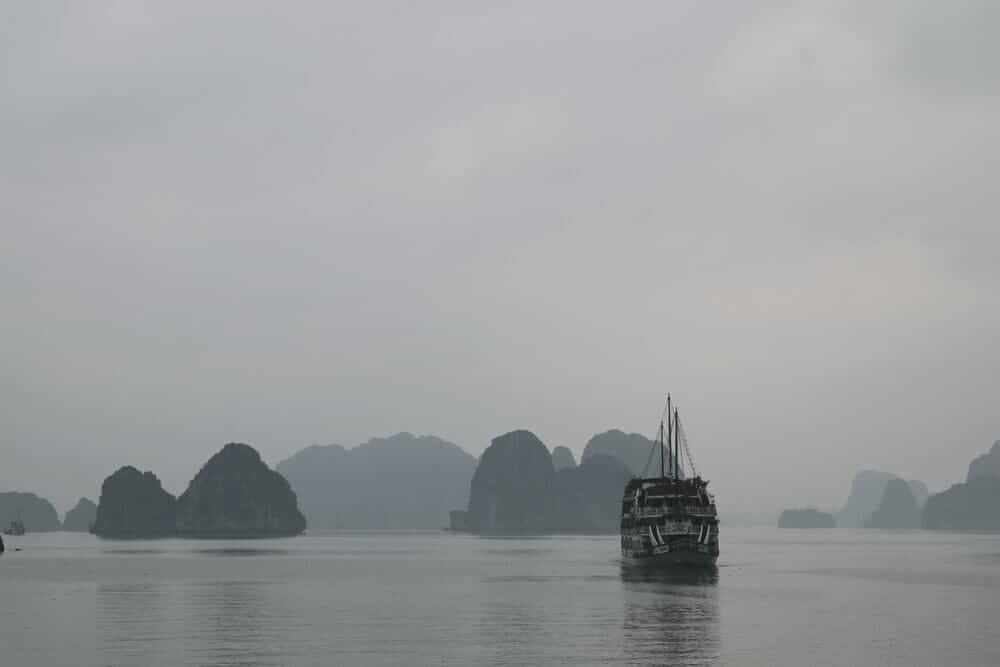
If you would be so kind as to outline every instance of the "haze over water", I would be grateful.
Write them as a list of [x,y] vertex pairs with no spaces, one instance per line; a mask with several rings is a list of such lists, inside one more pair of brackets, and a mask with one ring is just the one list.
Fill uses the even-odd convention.
[[0,658],[4,665],[307,665],[354,664],[377,665],[673,664],[682,665],[992,665],[1000,663],[994,623],[1000,616],[1000,536],[878,531],[787,531],[731,528],[725,531],[723,552],[717,572],[650,575],[621,568],[617,536],[490,539],[443,533],[348,533],[253,541],[100,541],[88,535],[54,534],[8,538],[8,545],[23,548],[0,557]]

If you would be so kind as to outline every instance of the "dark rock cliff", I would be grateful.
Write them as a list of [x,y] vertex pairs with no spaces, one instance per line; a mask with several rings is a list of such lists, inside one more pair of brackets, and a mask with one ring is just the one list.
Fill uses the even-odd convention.
[[176,531],[179,535],[197,537],[245,537],[298,535],[306,529],[306,521],[298,507],[296,496],[285,478],[268,467],[252,447],[239,443],[229,443],[221,451],[210,458],[177,501],[176,518]]
[[97,514],[97,505],[87,498],[81,498],[78,502],[75,507],[68,511],[65,516],[63,522],[63,530],[74,532],[89,532],[95,523]]
[[571,450],[564,446],[557,446],[552,451],[552,459],[554,468],[557,472],[564,469],[571,468],[575,468],[577,465],[575,458]]
[[898,478],[893,478],[886,483],[880,504],[864,523],[864,528],[897,529],[906,529],[919,528],[921,521],[920,509],[907,482]]
[[988,453],[978,456],[970,462],[966,481],[970,481],[977,477],[991,476],[1000,478],[1000,440],[997,440]]
[[470,485],[467,521],[469,530],[481,533],[499,533],[516,534],[549,532],[553,507],[555,472],[549,451],[531,431],[516,430],[495,438],[481,457]]
[[619,531],[623,490],[630,476],[630,471],[615,457],[596,453],[578,467],[559,470],[555,478],[553,510],[550,526],[552,530],[562,532],[590,532],[611,533]]
[[1000,478],[990,475],[976,476],[967,482],[954,485],[946,491],[931,496],[923,508],[922,519],[922,527],[930,529],[993,531],[1000,531]]
[[61,524],[55,509],[49,501],[30,492],[5,492],[0,494],[0,530],[6,529],[12,522],[20,518],[24,525],[26,532],[40,532],[57,531],[61,529]]
[[93,532],[101,537],[132,538],[162,537],[174,534],[175,525],[175,498],[163,489],[159,480],[151,471],[143,473],[131,466],[124,466],[103,481]]
[[826,528],[833,528],[837,526],[833,515],[813,508],[802,508],[800,509],[788,509],[781,512],[778,521],[778,528],[801,529]]
[[468,510],[463,516],[465,529],[479,533],[523,534],[561,532],[584,533],[613,533],[618,531],[623,489],[631,473],[617,457],[595,453],[578,466],[555,471],[550,454],[538,438],[528,431],[515,431],[494,439],[482,457],[471,484]]

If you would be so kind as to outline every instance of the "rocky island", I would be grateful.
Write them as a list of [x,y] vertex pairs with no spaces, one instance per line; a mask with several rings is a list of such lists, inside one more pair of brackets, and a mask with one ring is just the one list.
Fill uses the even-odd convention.
[[548,449],[531,431],[516,430],[495,438],[481,457],[471,481],[468,504],[467,525],[471,532],[516,534],[549,532],[555,472]]
[[992,476],[1000,478],[1000,440],[994,442],[990,450],[986,453],[977,457],[971,461],[968,469],[967,482],[977,477]]
[[778,521],[778,528],[799,529],[832,528],[836,527],[836,523],[832,514],[826,512],[822,512],[814,508],[798,508],[796,509],[787,509],[781,512]]
[[286,479],[265,464],[256,450],[246,444],[230,443],[209,459],[176,502],[175,525],[177,535],[193,537],[237,538],[298,535],[306,529],[306,521],[298,506],[296,496]]
[[97,505],[92,501],[86,498],[81,498],[73,508],[67,512],[64,518],[62,526],[64,531],[75,532],[90,532],[96,521],[97,509]]
[[103,482],[93,530],[98,536],[116,538],[148,538],[169,536],[175,533],[175,497],[163,489],[159,479],[151,472],[141,472],[133,466],[126,466],[119,469]]
[[1000,531],[1000,478],[990,475],[977,475],[968,481],[954,485],[944,492],[931,496],[924,507],[921,524],[924,529],[988,531]]
[[0,496],[0,530],[6,529],[12,521],[19,520],[23,522],[26,532],[42,532],[57,531],[61,529],[61,524],[55,509],[50,501],[31,492],[2,492]]
[[920,527],[921,519],[921,513],[908,482],[895,477],[886,483],[880,504],[864,523],[864,528],[895,529],[911,529]]
[[[612,429],[593,436],[586,445],[581,457],[581,464],[585,462],[592,456],[599,454],[613,456],[622,462],[632,475],[642,476],[648,462],[652,466],[650,454],[655,443],[641,434],[633,433],[626,433],[618,429]],[[656,461],[656,470],[646,470],[647,476],[659,474],[658,461]]]
[[996,441],[988,452],[970,461],[966,482],[953,485],[948,490],[930,497],[924,507],[921,519],[922,528],[930,529],[988,531],[1000,531],[1000,441]]
[[564,469],[571,468],[575,468],[577,465],[575,458],[571,450],[564,446],[557,446],[553,449],[551,454],[554,468],[557,472]]
[[603,454],[593,454],[578,466],[554,470],[553,457],[543,443],[531,431],[517,430],[495,438],[482,456],[470,485],[468,511],[452,515],[452,527],[478,533],[533,534],[559,532],[590,533],[594,532],[609,533],[618,530],[622,490],[631,473],[618,458]]
[[[113,538],[149,538],[173,536],[230,538],[297,535],[305,530],[306,522],[297,505],[296,496],[285,479],[267,466],[253,447],[231,442],[204,465],[181,497],[176,499],[162,487],[159,479],[151,472],[142,472],[131,466],[122,467],[104,481],[92,529],[97,536]],[[85,517],[86,504],[83,500],[78,506]]]
[[553,513],[550,519],[550,529],[556,532],[593,533],[613,533],[619,529],[621,517],[621,500],[624,488],[631,475],[623,463],[615,457],[595,453],[578,467],[557,470],[555,480]]
[[[887,472],[875,470],[863,470],[855,475],[847,501],[838,514],[836,520],[838,527],[849,528],[859,528],[864,526],[866,522],[876,510],[882,501],[886,485],[891,479],[900,479],[895,475]],[[922,482],[914,480],[906,482],[918,507],[922,507],[928,496],[927,486]]]

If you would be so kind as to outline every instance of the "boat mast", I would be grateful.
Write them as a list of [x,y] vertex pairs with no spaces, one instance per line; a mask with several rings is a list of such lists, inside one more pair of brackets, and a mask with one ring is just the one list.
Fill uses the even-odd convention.
[[[671,399],[670,395],[668,392],[667,403],[667,434],[664,445],[669,448],[671,445],[671,435],[673,428],[672,424]],[[674,468],[673,461],[671,461],[671,471],[673,477],[673,470]],[[671,451],[671,457],[672,455],[672,449]]]
[[679,433],[679,415],[677,410],[675,407],[673,415],[673,428],[674,432],[673,436],[674,446],[674,478],[679,480],[680,470],[680,465],[679,456],[680,452]]
[[659,428],[659,433],[661,456],[661,478],[665,477],[665,469],[664,444],[664,424],[662,418]]

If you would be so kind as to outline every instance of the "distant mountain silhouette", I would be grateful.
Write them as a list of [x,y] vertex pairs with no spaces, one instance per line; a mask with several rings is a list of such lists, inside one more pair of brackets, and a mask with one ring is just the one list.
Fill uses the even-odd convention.
[[864,528],[899,529],[906,529],[919,528],[921,521],[921,513],[913,494],[908,483],[900,478],[892,478],[886,483],[882,499],[876,509],[864,523]]
[[151,472],[143,473],[131,466],[124,466],[103,481],[93,532],[101,537],[134,538],[159,537],[173,535],[175,531],[175,498],[163,489],[159,479]]
[[618,458],[603,454],[593,454],[578,467],[569,467],[556,471],[548,450],[534,434],[520,429],[495,438],[481,458],[470,486],[470,497],[467,513],[453,515],[453,526],[464,525],[467,530],[479,533],[525,534],[560,532],[588,533],[597,532],[617,532],[619,524],[622,492],[631,473]]
[[89,532],[96,520],[97,506],[94,502],[86,498],[81,498],[73,508],[67,512],[64,518],[62,526],[63,530],[73,532]]
[[263,462],[255,449],[243,443],[229,443],[207,461],[176,502],[176,530],[179,535],[197,537],[257,537],[298,535],[306,529],[306,520],[298,508],[296,496],[286,479]]
[[924,482],[917,480],[906,480],[910,490],[918,509],[922,509],[930,494],[927,486]]
[[987,453],[977,457],[970,463],[967,476],[967,482],[977,477],[989,476],[1000,477],[1000,440],[997,440]]
[[[899,479],[896,475],[882,471],[872,470],[862,470],[853,478],[850,494],[845,504],[838,514],[836,521],[838,527],[851,528],[858,528],[864,526],[864,524],[881,503],[886,485],[891,479]],[[922,482],[912,480],[907,482],[914,499],[919,507],[926,500],[928,493],[926,485]]]
[[603,454],[594,454],[576,468],[564,468],[556,472],[552,515],[549,521],[549,529],[556,532],[611,533],[619,531],[623,490],[632,473],[615,457]]
[[449,511],[467,505],[469,484],[476,466],[476,459],[456,445],[436,437],[400,433],[387,438],[374,438],[350,450],[337,445],[307,447],[277,465],[277,470],[287,478],[298,496],[301,507],[312,529],[363,529],[370,528],[393,529],[437,529],[449,525]]
[[722,524],[726,526],[756,527],[773,526],[775,523],[775,514],[771,512],[726,511],[719,510],[719,519]]
[[976,474],[968,482],[956,484],[944,492],[930,496],[924,507],[922,517],[922,526],[927,529],[1000,531],[1000,478],[992,475],[980,475]]
[[11,522],[20,518],[24,525],[26,532],[40,532],[57,531],[61,529],[61,523],[53,505],[47,500],[29,492],[2,492],[0,496],[0,531],[7,528]]
[[[652,476],[659,475],[660,467],[659,450],[650,454],[655,442],[640,434],[634,433],[625,433],[617,428],[595,435],[588,441],[581,457],[581,463],[586,462],[592,455],[603,454],[613,456],[619,459],[633,475],[641,476],[646,469],[646,476]],[[649,465],[647,470],[647,461]]]
[[800,529],[823,528],[834,528],[836,525],[833,515],[813,508],[801,508],[799,509],[788,509],[781,512],[778,521],[778,528]]
[[516,534],[549,532],[555,479],[555,472],[549,451],[534,434],[526,430],[516,430],[495,438],[480,458],[470,486],[467,520],[469,529],[474,532]]
[[575,468],[577,465],[575,458],[571,450],[564,446],[557,446],[552,451],[552,457],[553,465],[556,471],[559,471],[566,468]]

